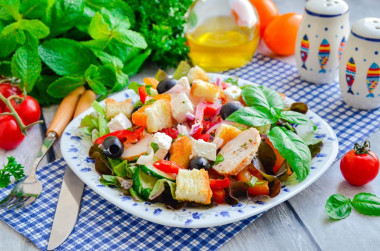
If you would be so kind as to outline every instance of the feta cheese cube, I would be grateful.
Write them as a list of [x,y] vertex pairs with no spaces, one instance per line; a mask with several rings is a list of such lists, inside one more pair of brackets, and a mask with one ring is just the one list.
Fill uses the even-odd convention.
[[159,149],[169,150],[171,146],[172,140],[172,138],[166,134],[164,133],[158,132],[153,135],[153,137],[152,142],[156,144],[157,144]]
[[132,127],[132,124],[125,114],[121,113],[120,113],[113,118],[111,120],[107,125],[111,133],[120,130],[124,130]]
[[177,122],[180,123],[184,122],[186,118],[186,114],[189,113],[193,113],[194,111],[194,107],[192,103],[189,99],[187,95],[183,93],[179,93],[181,94],[172,94],[171,99],[171,105],[172,115]]
[[157,144],[158,148],[158,150],[154,153],[154,157],[155,157],[158,159],[164,159],[167,154],[169,149],[170,149],[172,141],[172,138],[164,133],[156,132],[153,137],[152,142],[153,143]]
[[224,93],[227,98],[227,102],[228,101],[238,100],[240,98],[242,90],[238,87],[234,85],[231,86],[224,90]]
[[202,140],[193,140],[192,145],[192,154],[191,158],[198,156],[204,157],[205,158],[211,161],[215,161],[216,159],[216,151],[217,149],[216,144],[212,143],[209,143]]
[[183,77],[179,79],[178,82],[179,85],[183,86],[185,91],[188,90],[190,90],[190,85],[187,77]]

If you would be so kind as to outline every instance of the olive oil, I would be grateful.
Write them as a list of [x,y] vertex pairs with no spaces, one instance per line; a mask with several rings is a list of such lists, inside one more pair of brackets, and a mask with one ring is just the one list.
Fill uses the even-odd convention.
[[239,67],[249,62],[251,59],[258,45],[259,39],[259,26],[257,25],[250,29],[246,27],[239,27],[236,23],[234,17],[221,16],[219,17],[211,18],[206,20],[192,32],[186,34],[190,49],[189,55],[193,64],[201,67],[207,71],[217,72]]

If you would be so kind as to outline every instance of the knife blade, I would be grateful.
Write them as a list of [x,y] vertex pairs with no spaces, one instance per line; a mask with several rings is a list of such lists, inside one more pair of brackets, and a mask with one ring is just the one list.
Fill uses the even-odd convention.
[[[59,247],[69,236],[74,228],[78,218],[84,186],[84,184],[74,173],[68,165],[66,168],[62,184],[54,218],[48,245],[47,250],[53,250]],[[91,104],[95,99],[95,92],[88,90],[81,96],[73,117],[77,116],[91,106]]]

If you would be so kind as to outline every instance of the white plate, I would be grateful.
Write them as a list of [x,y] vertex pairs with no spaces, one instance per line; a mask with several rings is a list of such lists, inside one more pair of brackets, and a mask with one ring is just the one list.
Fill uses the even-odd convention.
[[[194,228],[211,227],[236,222],[261,213],[291,198],[309,186],[323,174],[331,165],[336,158],[338,150],[338,141],[336,136],[331,127],[321,118],[310,110],[307,114],[309,117],[318,127],[316,137],[323,139],[324,144],[322,150],[313,160],[309,176],[302,182],[294,185],[282,186],[280,194],[276,197],[271,199],[270,198],[257,201],[247,199],[234,206],[226,205],[219,205],[210,209],[191,208],[187,208],[179,210],[173,210],[167,209],[164,205],[146,202],[135,202],[131,197],[123,196],[121,192],[116,189],[103,186],[99,181],[99,176],[94,167],[94,161],[88,157],[88,151],[91,145],[90,136],[79,133],[78,128],[80,122],[84,116],[95,111],[91,108],[76,118],[68,125],[63,134],[61,140],[61,149],[64,159],[81,180],[97,193],[101,196],[122,209],[136,216],[152,222],[164,225],[177,227]],[[130,98],[134,101],[138,100],[138,96],[131,90],[125,90],[111,97],[119,101]],[[210,74],[211,78],[215,80],[218,77],[223,80],[227,79],[230,76],[219,74]],[[239,84],[243,85],[251,82],[239,78]],[[294,101],[287,97],[286,102],[291,103]]]

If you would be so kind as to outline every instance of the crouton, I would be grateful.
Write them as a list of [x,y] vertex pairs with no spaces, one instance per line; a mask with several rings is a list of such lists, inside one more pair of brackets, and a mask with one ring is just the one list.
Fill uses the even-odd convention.
[[165,128],[171,128],[172,126],[172,119],[170,101],[165,99],[161,99],[156,101],[150,105],[145,110],[145,114],[147,117],[147,130],[151,133],[156,132]]
[[218,128],[215,133],[215,138],[219,138],[223,140],[223,142],[221,146],[219,147],[221,148],[228,142],[234,138],[242,132],[237,128],[233,126],[226,124],[221,124]]
[[211,192],[209,177],[208,172],[203,169],[199,170],[195,169],[190,170],[180,169],[176,179],[176,190],[175,195],[177,200],[184,201],[191,201],[203,204],[211,204],[212,190]]
[[106,107],[106,116],[107,120],[109,120],[114,117],[120,113],[122,113],[128,117],[129,118],[131,117],[131,113],[133,108],[132,101],[131,99],[126,99],[126,100],[122,102],[118,102],[113,99],[109,98],[108,97],[105,101]]
[[151,143],[153,136],[152,134],[145,134],[141,140],[140,138],[140,141],[134,144],[130,143],[125,144],[124,149],[125,149],[121,157],[121,158],[125,159],[129,161],[134,160],[140,156],[147,153],[151,145]]
[[196,80],[202,80],[208,82],[210,78],[204,70],[198,66],[194,66],[196,67],[191,68],[188,73],[187,76],[188,79],[190,83],[191,83]]
[[219,95],[220,89],[219,87],[213,84],[206,82],[202,80],[196,80],[192,82],[190,93],[192,96],[200,98],[204,98],[207,102],[215,102]]
[[245,131],[244,131],[234,138],[227,143],[225,145],[219,152],[224,158],[224,160],[213,167],[218,173],[225,175],[235,175],[245,168],[253,159],[257,151],[261,141],[260,133],[255,128],[251,128]]
[[169,151],[170,155],[170,161],[173,161],[185,168],[187,168],[189,164],[191,153],[192,155],[192,143],[190,139],[186,136],[181,136],[183,137],[178,138],[172,145]]

